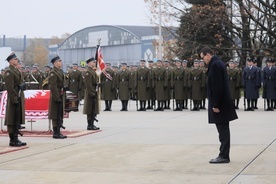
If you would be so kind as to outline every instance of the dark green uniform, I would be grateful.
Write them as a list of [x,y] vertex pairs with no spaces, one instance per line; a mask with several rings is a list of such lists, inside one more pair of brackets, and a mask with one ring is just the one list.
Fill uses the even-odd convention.
[[127,111],[128,99],[129,101],[130,95],[131,86],[130,83],[130,72],[127,70],[121,70],[118,72],[117,79],[119,98],[120,99],[122,104],[122,108],[121,111]]
[[228,75],[229,87],[231,97],[233,100],[233,102],[236,96],[237,92],[237,91],[240,86],[239,79],[239,74],[237,69],[228,67],[227,70]]
[[97,121],[96,118],[97,114],[99,114],[99,101],[98,86],[99,78],[97,74],[93,68],[91,67],[87,67],[87,71],[85,73],[84,78],[84,82],[86,87],[85,92],[84,102],[83,113],[87,115],[87,124],[88,122],[87,130],[98,130],[99,128],[94,125],[94,122]]
[[10,139],[10,146],[23,146],[27,144],[22,142],[18,139],[18,135],[21,124],[25,124],[25,102],[24,93],[20,86],[22,84],[23,80],[20,71],[15,67],[11,65],[10,65],[8,69],[6,70],[4,78],[5,78],[7,93],[8,96],[7,101],[5,119],[5,124],[9,133]]
[[62,70],[54,66],[50,73],[49,80],[50,92],[51,92],[50,96],[49,109],[48,114],[48,118],[52,120],[53,130],[54,130],[53,134],[53,138],[66,138],[66,136],[64,136],[60,133],[60,129],[63,125],[64,108],[65,102],[65,97],[64,84],[65,76]]
[[140,103],[140,109],[137,111],[145,111],[146,109],[146,101],[150,99],[150,93],[149,95],[150,85],[149,69],[145,67],[139,67],[137,70],[135,80],[135,87],[137,90],[137,97]]
[[177,111],[181,111],[183,109],[182,104],[183,99],[184,101],[184,94],[183,90],[187,87],[187,81],[184,70],[182,67],[177,67],[173,69],[172,73],[171,82],[173,90],[173,97],[176,103],[176,108],[173,110]]
[[160,111],[164,110],[164,105],[166,99],[167,101],[167,91],[166,91],[168,84],[168,80],[166,72],[166,69],[162,67],[158,67],[153,70],[153,83],[155,92],[155,96],[157,101],[158,102],[156,111]]
[[112,80],[109,78],[103,73],[101,73],[101,90],[102,100],[106,101],[105,102],[105,107],[104,111],[111,111],[112,101],[115,100],[116,96],[116,81],[115,77],[114,72],[112,69],[108,68],[106,68],[105,71],[108,75],[112,77]]
[[82,87],[81,85],[82,85],[81,79],[82,81],[82,75],[80,71],[78,70],[71,70],[69,73],[68,85],[69,91],[73,92],[76,96],[77,94],[77,96],[80,101],[80,94],[79,94]]
[[0,91],[4,91],[5,87],[4,76],[5,75],[1,73],[0,76]]
[[191,100],[193,100],[194,106],[195,107],[191,110],[199,110],[200,106],[200,103],[203,98],[202,94],[202,90],[204,90],[205,84],[205,79],[203,71],[199,68],[197,68],[193,67],[193,69],[192,67],[189,73],[189,76],[188,85],[191,91]]

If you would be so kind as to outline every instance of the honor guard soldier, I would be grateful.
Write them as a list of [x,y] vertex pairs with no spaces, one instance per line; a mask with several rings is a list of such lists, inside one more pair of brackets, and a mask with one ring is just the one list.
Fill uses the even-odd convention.
[[140,60],[140,66],[137,70],[135,78],[135,86],[137,93],[137,97],[139,101],[140,105],[140,107],[139,109],[137,108],[138,111],[146,111],[146,101],[150,99],[150,91],[149,91],[151,86],[150,83],[149,73],[149,69],[145,66],[145,60]]
[[153,86],[153,69],[154,71],[153,65],[153,61],[151,60],[149,61],[148,62],[149,78],[149,82],[150,86],[149,91],[149,97],[148,104],[146,109],[153,109],[153,108],[155,104],[155,92]]
[[131,87],[129,82],[130,78],[130,73],[128,69],[127,68],[127,64],[125,63],[120,64],[122,65],[120,71],[118,72],[117,81],[118,87],[119,99],[120,99],[122,104],[122,108],[121,111],[128,111],[127,106],[128,106],[128,102],[130,97],[130,93]]
[[65,101],[65,93],[64,86],[65,76],[61,68],[62,68],[62,60],[58,55],[51,60],[52,65],[53,63],[53,68],[50,73],[49,79],[50,95],[49,109],[48,118],[52,120],[53,132],[53,138],[56,139],[64,139],[68,137],[61,134],[61,133],[60,129],[63,128],[64,107]]
[[5,70],[3,69],[1,69],[0,80],[0,91],[3,91],[4,89],[5,82],[4,81],[4,76]]
[[173,70],[172,73],[172,79],[171,83],[173,91],[173,100],[175,100],[176,104],[176,109],[175,107],[174,111],[182,111],[183,107],[182,103],[184,99],[184,95],[183,91],[187,86],[187,82],[185,74],[183,67],[181,67],[181,62],[182,61],[178,60],[175,62],[176,66]]
[[236,61],[234,61],[234,68],[236,69],[238,73],[237,78],[238,76],[237,81],[237,86],[238,86],[236,90],[235,99],[234,97],[235,101],[235,109],[239,109],[239,104],[241,96],[242,82],[242,70],[238,65],[240,64]]
[[84,78],[84,82],[86,87],[84,101],[83,114],[86,114],[87,116],[87,121],[88,127],[87,125],[87,130],[98,130],[101,128],[94,126],[95,121],[99,121],[96,118],[97,114],[99,114],[99,99],[98,88],[99,78],[95,70],[96,70],[96,61],[94,57],[90,58],[86,61],[87,65],[87,70],[85,73]]
[[199,66],[201,70],[202,70],[204,75],[203,75],[204,77],[202,81],[204,84],[205,82],[203,89],[201,90],[202,94],[202,100],[200,104],[200,109],[206,109],[205,105],[207,96],[206,91],[207,83],[206,76],[207,68],[206,68],[203,60],[200,60],[199,62]]
[[30,80],[30,89],[42,89],[42,83],[43,81],[42,76],[39,70],[38,71],[38,66],[34,65],[31,70],[29,78]]
[[114,72],[111,68],[109,63],[104,64],[106,65],[105,72],[111,77],[107,77],[102,71],[100,78],[101,76],[101,90],[102,100],[106,101],[105,102],[105,107],[104,111],[111,111],[112,101],[115,100],[116,96],[116,84],[115,79]]
[[253,106],[254,109],[258,109],[257,105],[258,103],[258,99],[260,95],[261,81],[262,83],[261,78],[262,80],[261,72],[261,68],[257,66],[257,60],[255,57],[253,60],[253,67],[254,65],[257,69],[257,75],[260,75],[257,77],[261,80],[258,81],[257,87],[258,95],[256,99],[254,99]]
[[49,78],[48,80],[50,74],[51,68],[49,65],[45,65],[44,68],[45,71],[44,71],[42,79],[43,79],[42,85],[42,89],[47,90],[49,89],[49,85],[48,82]]
[[153,84],[155,92],[155,96],[157,101],[157,108],[153,111],[164,111],[164,108],[165,100],[167,100],[167,95],[166,90],[168,86],[168,81],[167,77],[166,70],[163,66],[162,68],[162,61],[160,60],[157,61],[157,66],[153,71]]
[[5,121],[5,125],[7,126],[7,130],[9,134],[10,139],[9,146],[13,146],[15,147],[28,145],[24,142],[21,142],[18,138],[18,134],[23,135],[20,133],[21,125],[21,124],[25,124],[25,100],[24,93],[25,87],[23,84],[23,79],[21,74],[18,68],[18,59],[14,52],[12,52],[6,59],[9,63],[9,67],[6,71],[4,75],[5,80],[6,84],[7,94],[8,95],[7,100],[6,110]]
[[165,91],[166,95],[166,99],[164,104],[164,106],[165,104],[164,109],[170,109],[170,101],[172,97],[171,82],[170,83],[171,79],[171,75],[172,73],[169,61],[164,61],[164,67],[166,71],[166,77],[168,82],[167,84],[167,88],[165,89],[166,93]]
[[244,69],[243,72],[242,82],[244,89],[244,95],[247,101],[247,109],[246,107],[245,111],[254,111],[254,100],[258,98],[258,93],[260,82],[260,76],[258,72],[258,68],[255,66],[253,66],[253,61],[251,58],[247,58],[247,65]]
[[234,64],[235,65],[233,60],[231,60],[227,63],[229,63],[229,67],[227,68],[228,78],[229,88],[231,97],[233,100],[234,105],[235,103],[235,99],[237,92],[238,88],[239,90],[240,85],[239,80],[240,82],[239,77],[239,75],[238,70],[234,68]]
[[112,70],[114,71],[113,83],[114,81],[116,88],[114,91],[115,95],[115,99],[118,99],[118,74],[119,70],[118,66],[112,66]]
[[72,65],[72,69],[69,71],[68,76],[69,77],[68,80],[68,85],[69,91],[73,92],[78,98],[80,100],[81,100],[80,96],[80,92],[82,87],[81,85],[82,75],[80,71],[78,69],[78,65],[77,63],[73,63]]
[[184,73],[185,77],[185,80],[186,86],[183,90],[184,100],[182,102],[182,108],[184,109],[188,109],[188,101],[189,95],[188,82],[188,78],[190,69],[187,66],[188,63],[187,60],[183,60],[182,62],[182,66],[185,74]]
[[130,79],[129,81],[131,90],[130,91],[130,99],[135,100],[137,100],[137,92],[135,86],[134,88],[135,82],[135,75],[137,70],[137,66],[136,65],[132,65],[131,67],[130,65],[130,71],[129,69],[130,73]]
[[267,60],[267,65],[263,70],[263,98],[266,99],[267,103],[267,109],[266,107],[265,111],[272,111],[274,110],[273,105],[273,100],[276,100],[276,68],[272,66],[274,61],[270,58]]
[[199,62],[198,60],[194,60],[194,65],[192,69],[190,70],[189,75],[188,85],[190,90],[191,100],[193,100],[194,107],[193,107],[192,111],[199,111],[200,109],[200,102],[201,102],[203,98],[202,94],[202,90],[204,90],[205,84],[205,77],[203,72],[199,67]]

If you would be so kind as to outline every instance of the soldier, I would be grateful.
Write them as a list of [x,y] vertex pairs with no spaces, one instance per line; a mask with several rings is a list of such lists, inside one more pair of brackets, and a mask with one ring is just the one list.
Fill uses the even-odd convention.
[[85,92],[84,103],[83,114],[86,114],[87,116],[87,121],[88,127],[87,125],[87,130],[99,130],[100,128],[95,126],[93,122],[97,121],[96,117],[99,112],[99,103],[98,88],[99,78],[95,70],[96,68],[96,61],[94,57],[90,58],[86,61],[87,65],[87,70],[85,73],[84,78],[85,76],[84,81],[86,88]]
[[234,65],[235,65],[233,60],[230,60],[229,63],[229,67],[227,69],[229,85],[230,93],[232,99],[234,104],[235,104],[235,99],[237,91],[240,86],[239,81],[239,74],[237,69],[235,69]]
[[146,109],[153,109],[153,107],[155,104],[155,92],[153,86],[153,69],[154,71],[153,65],[153,61],[151,60],[149,61],[148,62],[149,78],[149,84],[150,86],[148,92],[149,90],[149,97],[148,104]]
[[204,79],[203,77],[202,82],[205,83],[203,88],[201,92],[202,92],[202,98],[203,98],[200,104],[200,109],[206,109],[205,104],[206,101],[205,101],[207,97],[206,90],[207,85],[205,84],[207,84],[207,80],[205,76],[206,76],[207,68],[206,68],[203,60],[200,60],[199,62],[199,66],[200,68],[203,72]]
[[200,102],[201,102],[203,98],[202,94],[202,90],[204,90],[205,84],[205,77],[203,72],[200,68],[199,70],[199,62],[198,60],[194,60],[194,65],[192,69],[190,70],[189,75],[188,84],[190,91],[191,96],[191,100],[193,100],[194,107],[193,107],[192,111],[199,111],[200,109]]
[[24,93],[25,87],[22,85],[23,81],[22,75],[18,69],[18,59],[14,52],[12,52],[6,59],[9,63],[9,67],[6,71],[4,75],[6,84],[7,94],[8,95],[6,108],[5,125],[7,126],[7,130],[9,134],[10,139],[9,146],[17,147],[19,146],[23,146],[28,145],[24,142],[21,142],[18,138],[18,134],[20,134],[20,132],[21,124],[25,124],[25,102]]
[[34,65],[32,68],[31,72],[29,74],[29,78],[28,76],[30,84],[29,89],[42,89],[42,85],[43,81],[41,73],[38,71],[38,67]]
[[164,61],[164,67],[166,71],[166,77],[168,82],[167,85],[168,85],[165,90],[166,92],[165,91],[166,95],[166,99],[164,103],[165,106],[164,109],[170,109],[170,102],[172,94],[171,91],[172,93],[171,88],[171,75],[172,71],[171,70],[169,61]]
[[58,55],[51,60],[52,65],[53,63],[53,68],[50,73],[49,80],[49,85],[51,94],[50,95],[48,118],[52,120],[53,132],[53,138],[56,139],[64,139],[68,137],[66,136],[62,135],[60,130],[63,126],[64,109],[65,99],[65,92],[64,85],[65,77],[63,72],[61,68],[62,68],[62,60]]
[[157,66],[153,71],[153,84],[155,92],[155,96],[157,101],[157,108],[153,111],[164,111],[164,108],[165,100],[167,100],[167,96],[166,89],[168,86],[168,79],[166,74],[166,70],[163,66],[162,68],[162,61],[160,60],[157,61]]
[[105,107],[104,111],[111,111],[112,101],[116,99],[115,98],[116,92],[115,94],[116,88],[116,83],[114,79],[115,79],[114,72],[111,68],[109,63],[104,64],[106,65],[105,71],[111,78],[106,76],[104,73],[101,73],[101,84],[102,100],[106,101],[105,102]]
[[257,69],[257,73],[258,77],[260,80],[258,82],[257,86],[258,90],[257,88],[258,94],[258,95],[256,99],[254,99],[253,103],[253,107],[254,109],[258,109],[257,105],[259,96],[260,95],[261,81],[262,78],[261,73],[261,68],[257,66],[257,59],[255,59],[257,58],[253,59],[253,67],[254,65]]
[[172,82],[173,96],[173,100],[177,101],[176,102],[176,109],[175,107],[174,111],[182,111],[183,107],[182,103],[184,99],[184,95],[183,90],[187,87],[186,80],[187,82],[185,74],[183,67],[181,67],[181,61],[179,60],[177,60],[175,64],[176,64],[176,66],[173,70],[172,72],[172,76],[171,78]]
[[234,62],[234,67],[237,71],[238,73],[237,78],[238,76],[237,81],[237,87],[234,99],[235,99],[235,109],[239,109],[239,103],[241,96],[242,80],[242,69],[238,66],[238,62]]
[[116,66],[112,66],[112,70],[114,71],[113,83],[114,81],[116,88],[114,91],[115,95],[115,99],[118,99],[118,76],[119,68]]
[[78,65],[77,63],[73,63],[72,66],[72,70],[69,71],[68,76],[69,77],[68,80],[68,85],[69,91],[73,92],[77,97],[80,101],[81,97],[80,99],[80,93],[82,86],[81,87],[82,81],[81,83],[82,78],[82,74],[81,73],[78,69]]
[[137,92],[135,88],[134,89],[135,81],[135,75],[137,70],[137,66],[136,65],[132,65],[131,67],[130,65],[130,71],[129,69],[130,73],[130,79],[129,81],[131,90],[130,93],[130,99],[135,100],[137,100]]
[[84,98],[85,89],[84,78],[86,70],[86,67],[85,66],[81,66],[80,68],[79,66],[79,69],[81,73],[81,77],[82,76],[80,83],[81,81],[81,89],[79,93],[80,97],[80,100],[83,100]]
[[42,84],[42,89],[48,90],[49,88],[48,80],[51,69],[52,68],[48,65],[45,65],[44,68],[45,70],[42,76],[43,81]]
[[247,100],[247,109],[246,107],[245,111],[254,111],[254,100],[258,98],[258,91],[260,83],[260,76],[258,73],[258,68],[254,66],[253,65],[253,61],[251,58],[247,58],[247,65],[244,69],[243,71],[242,82],[244,89],[244,95]]
[[276,98],[276,68],[272,66],[274,61],[270,58],[267,60],[267,65],[263,70],[263,98],[266,99],[267,103],[267,109],[264,110],[267,111],[274,111],[273,104],[273,100],[275,100]]
[[119,94],[119,99],[120,99],[122,104],[122,108],[121,111],[128,111],[127,107],[128,105],[128,101],[130,97],[130,93],[131,87],[129,82],[130,78],[130,73],[127,68],[127,64],[125,63],[120,64],[122,65],[117,77],[117,81]]
[[182,65],[182,66],[184,70],[184,72],[186,87],[184,87],[183,92],[184,98],[183,96],[184,100],[182,102],[182,108],[184,109],[188,109],[188,100],[189,96],[188,81],[189,71],[190,71],[188,67],[187,66],[187,62],[188,64],[187,60],[183,60]]
[[135,77],[135,86],[137,93],[137,97],[140,103],[140,108],[136,110],[139,111],[146,111],[146,101],[150,99],[149,97],[150,97],[149,91],[150,89],[150,83],[149,70],[145,65],[145,60],[140,60],[140,66],[137,70]]
[[5,86],[4,77],[5,70],[3,69],[1,69],[0,80],[0,92],[4,90],[4,84]]

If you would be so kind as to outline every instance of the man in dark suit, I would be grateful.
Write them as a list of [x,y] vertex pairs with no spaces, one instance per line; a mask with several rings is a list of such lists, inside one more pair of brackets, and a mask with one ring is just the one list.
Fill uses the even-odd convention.
[[230,93],[228,81],[228,77],[225,65],[223,61],[213,54],[213,51],[207,47],[203,47],[200,52],[200,56],[208,66],[207,77],[208,75],[207,86],[207,94],[209,102],[208,111],[209,123],[213,123],[215,124],[219,134],[219,140],[221,144],[220,147],[220,152],[218,157],[209,161],[210,164],[217,163],[230,163],[229,151],[230,153],[230,135],[229,122],[238,118],[235,109],[233,102],[231,98]]

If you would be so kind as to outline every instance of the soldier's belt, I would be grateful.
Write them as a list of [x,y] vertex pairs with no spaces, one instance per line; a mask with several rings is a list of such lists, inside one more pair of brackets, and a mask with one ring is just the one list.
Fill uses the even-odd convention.
[[274,77],[268,76],[270,77],[266,77],[265,79],[270,80],[274,80],[276,78]]
[[162,77],[158,77],[156,78],[155,79],[155,80],[160,81],[164,80],[164,78]]
[[75,82],[75,80],[73,79],[71,80],[69,81],[71,82]]
[[200,78],[198,77],[191,77],[190,79],[194,81],[200,80]]
[[256,78],[253,76],[248,76],[245,78],[250,80]]
[[181,77],[178,77],[174,78],[174,80],[183,80],[183,78]]
[[228,79],[231,81],[236,80],[236,77],[229,77]]
[[140,77],[139,76],[138,81],[143,81],[148,79],[144,77]]
[[119,80],[122,82],[128,81],[129,80],[123,79]]

